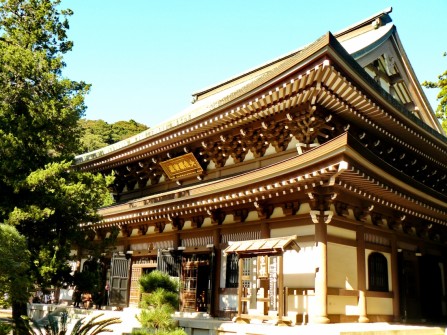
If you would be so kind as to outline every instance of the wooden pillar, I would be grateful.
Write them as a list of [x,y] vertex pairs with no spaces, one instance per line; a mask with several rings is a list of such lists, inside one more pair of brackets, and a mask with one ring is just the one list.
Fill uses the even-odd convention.
[[247,323],[247,321],[242,318],[242,313],[243,301],[242,303],[243,293],[242,281],[243,273],[244,259],[241,257],[239,257],[238,264],[239,269],[238,280],[238,306],[237,317],[234,322],[241,323]]
[[281,254],[277,256],[278,262],[278,269],[277,273],[278,277],[278,325],[283,325],[284,307],[284,283],[283,262],[283,254]]
[[315,307],[315,315],[310,320],[312,323],[325,324],[330,322],[327,312],[327,228],[327,224],[330,220],[332,213],[328,211],[318,210],[312,210],[311,215],[312,219],[315,224],[315,237],[317,262],[316,266],[315,281],[315,298],[316,302]]
[[173,237],[173,248],[176,250],[180,245],[180,234],[178,231]]
[[261,239],[271,238],[270,237],[270,231],[269,224],[266,222],[261,222]]
[[400,322],[401,320],[400,310],[399,277],[398,254],[397,242],[395,234],[391,238],[391,277],[393,297],[393,316],[395,322]]
[[365,249],[364,228],[361,224],[357,229],[357,267],[358,287],[359,295],[358,299],[358,303],[359,315],[358,322],[363,323],[369,322],[367,315],[366,292],[366,280]]
[[218,316],[219,308],[219,293],[221,273],[222,263],[221,265],[222,260],[220,246],[220,227],[214,230],[213,236],[214,256],[214,263],[212,266],[214,274],[212,279],[213,281],[212,287],[213,289],[211,293],[213,296],[211,310],[210,312],[211,316]]

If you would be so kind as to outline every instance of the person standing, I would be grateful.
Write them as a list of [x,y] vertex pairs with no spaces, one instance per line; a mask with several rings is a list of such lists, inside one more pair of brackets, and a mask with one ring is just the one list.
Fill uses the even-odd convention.
[[104,295],[103,304],[106,306],[108,306],[109,302],[109,296],[110,286],[108,281],[106,281],[105,289],[104,291]]

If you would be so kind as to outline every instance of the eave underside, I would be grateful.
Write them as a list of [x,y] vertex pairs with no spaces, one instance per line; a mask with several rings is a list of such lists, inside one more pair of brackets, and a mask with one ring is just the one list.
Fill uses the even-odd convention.
[[214,182],[207,185],[185,188],[171,192],[141,199],[124,204],[102,209],[100,213],[104,218],[102,222],[91,227],[94,228],[120,227],[124,225],[138,225],[142,224],[155,225],[160,222],[173,222],[174,218],[189,218],[199,215],[209,216],[219,210],[234,210],[243,208],[256,209],[269,202],[283,203],[297,201],[309,201],[313,195],[324,190],[330,193],[334,201],[342,201],[345,196],[358,199],[364,208],[377,207],[374,211],[391,213],[412,218],[416,221],[422,221],[442,227],[447,226],[447,202],[442,195],[438,197],[428,194],[401,180],[406,178],[397,172],[393,175],[379,167],[380,159],[365,161],[362,154],[355,150],[356,146],[346,134],[301,155],[274,165],[241,175]]

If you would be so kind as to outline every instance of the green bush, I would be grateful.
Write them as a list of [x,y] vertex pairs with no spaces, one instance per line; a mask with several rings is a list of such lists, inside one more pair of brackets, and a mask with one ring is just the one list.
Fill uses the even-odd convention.
[[10,333],[12,329],[12,325],[9,323],[4,322],[0,322],[0,335],[6,335],[10,334]]
[[[66,335],[68,323],[68,314],[65,310],[57,313],[51,313],[46,317],[38,321],[31,320],[27,317],[22,317],[27,321],[26,326],[28,335]],[[114,324],[121,323],[120,318],[110,318],[101,320],[97,320],[104,314],[100,314],[93,317],[86,322],[84,318],[78,320],[71,331],[70,335],[74,335],[97,334],[105,332],[112,332],[107,326]]]
[[144,329],[133,331],[133,335],[155,334],[160,335],[186,335],[183,329],[177,327],[177,322],[171,317],[178,306],[179,302],[178,286],[178,282],[167,275],[159,271],[154,271],[141,277],[140,281],[140,285],[143,292],[141,305],[142,309],[140,314],[137,318]]
[[179,297],[178,293],[174,292],[169,292],[162,288],[160,288],[155,291],[151,293],[147,294],[147,293],[142,295],[142,299],[141,306],[143,308],[147,308],[148,306],[152,306],[156,307],[164,304],[168,304],[173,307],[173,310],[177,308],[179,304]]
[[143,293],[151,293],[155,291],[159,288],[162,288],[169,292],[178,292],[179,288],[178,286],[178,282],[174,280],[168,275],[157,270],[142,276],[139,282]]
[[181,328],[176,328],[172,330],[159,330],[155,332],[152,330],[145,328],[141,328],[143,329],[137,329],[133,330],[131,334],[134,335],[151,335],[155,334],[158,335],[187,335],[187,333]]

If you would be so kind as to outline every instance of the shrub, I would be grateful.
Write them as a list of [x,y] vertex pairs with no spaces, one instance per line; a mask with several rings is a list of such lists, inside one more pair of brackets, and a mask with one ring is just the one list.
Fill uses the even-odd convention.
[[10,333],[12,329],[12,325],[9,323],[4,322],[0,322],[0,335],[6,335],[10,334]]
[[[27,317],[22,317],[28,321],[26,324],[28,335],[65,335],[67,331],[68,312],[64,311],[57,314],[50,314],[45,318],[38,321],[31,320]],[[107,327],[112,324],[121,323],[120,318],[113,318],[98,320],[103,314],[99,314],[86,322],[84,318],[77,321],[74,326],[70,334],[71,335],[97,334],[105,332],[112,332]]]
[[143,292],[142,309],[140,314],[137,318],[143,327],[143,329],[131,333],[134,335],[153,334],[162,335],[186,335],[185,331],[180,328],[176,328],[177,324],[172,315],[177,307],[179,302],[178,287],[178,283],[166,274],[159,271],[154,271],[141,277],[140,281],[140,285]]
[[157,270],[142,276],[139,281],[142,291],[146,293],[151,293],[159,288],[162,288],[169,292],[178,292],[179,287],[177,281],[173,280],[170,276]]
[[164,304],[169,304],[174,309],[178,308],[179,302],[179,297],[178,293],[174,292],[169,292],[162,288],[160,288],[155,291],[151,293],[142,295],[142,300],[141,307],[146,308],[150,306],[154,306],[155,307],[160,306]]

